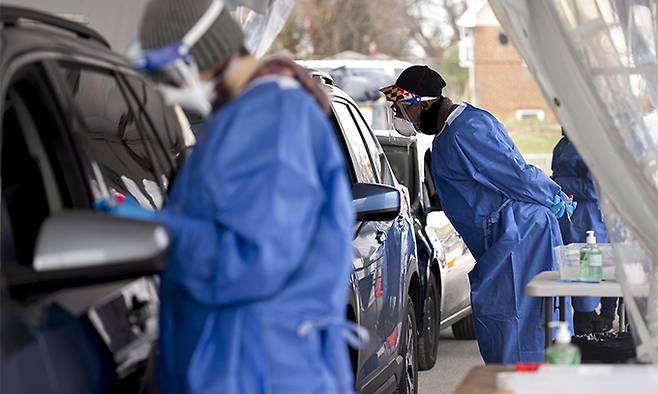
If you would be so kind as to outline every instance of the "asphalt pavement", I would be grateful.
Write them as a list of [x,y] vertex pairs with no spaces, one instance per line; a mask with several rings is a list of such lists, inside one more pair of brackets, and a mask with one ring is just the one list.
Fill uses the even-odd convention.
[[419,377],[419,394],[452,394],[472,367],[484,364],[479,352],[478,346],[476,340],[455,340],[450,328],[442,332],[440,337],[437,362],[432,370],[420,372]]

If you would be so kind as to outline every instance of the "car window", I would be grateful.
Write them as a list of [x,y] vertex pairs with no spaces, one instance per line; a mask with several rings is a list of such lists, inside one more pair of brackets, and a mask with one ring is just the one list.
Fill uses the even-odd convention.
[[53,206],[48,197],[48,182],[53,182],[52,170],[38,135],[34,120],[29,112],[24,96],[25,90],[21,84],[15,84],[9,90],[9,94],[4,101],[2,129],[1,173],[2,185],[2,222],[1,226],[2,236],[2,264],[18,263],[31,264],[38,233],[42,223],[49,215]]
[[432,207],[437,209],[442,210],[442,206],[434,180],[431,169],[431,152],[429,149],[425,152],[424,161],[424,172],[423,191],[423,195],[427,207]]
[[413,191],[413,177],[410,159],[410,152],[406,147],[393,145],[384,145],[383,147],[386,156],[398,181],[405,186],[411,191]]
[[336,102],[333,104],[335,113],[347,140],[348,149],[353,162],[359,182],[373,183],[377,183],[377,178],[369,155],[359,130],[346,104]]
[[171,178],[175,169],[173,165],[179,155],[187,150],[183,127],[190,127],[184,114],[178,116],[174,107],[166,105],[162,96],[153,86],[137,76],[123,74],[123,78],[128,82],[130,89],[129,97],[138,115],[140,123],[149,130],[148,135],[155,136],[154,150],[157,158],[164,171],[161,175],[167,180]]
[[378,179],[382,180],[384,178],[383,174],[385,167],[385,157],[374,137],[370,129],[364,121],[360,112],[354,107],[350,106],[350,109],[366,144],[368,150],[376,173],[377,173]]
[[[73,137],[79,149],[88,175],[94,199],[105,197],[105,190],[133,197],[144,207],[155,209],[162,207],[166,193],[165,171],[153,148],[156,139],[149,132],[144,125],[144,119],[129,106],[126,88],[113,73],[98,69],[69,63],[60,63],[60,67],[82,121],[74,130]],[[102,173],[102,179],[97,179],[96,168]]]

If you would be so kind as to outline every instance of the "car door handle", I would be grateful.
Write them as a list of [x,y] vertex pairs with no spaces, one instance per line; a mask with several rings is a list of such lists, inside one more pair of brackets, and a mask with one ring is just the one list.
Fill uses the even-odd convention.
[[378,243],[383,244],[386,240],[387,236],[387,232],[382,230],[377,230],[375,239],[376,239]]

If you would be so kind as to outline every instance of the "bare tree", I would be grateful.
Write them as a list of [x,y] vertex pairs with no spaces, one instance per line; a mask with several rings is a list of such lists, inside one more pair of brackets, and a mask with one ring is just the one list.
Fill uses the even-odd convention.
[[305,45],[312,45],[314,57],[325,57],[347,50],[368,54],[373,48],[377,48],[378,52],[401,58],[410,58],[419,47],[433,63],[440,64],[445,55],[445,50],[458,41],[456,21],[465,8],[464,0],[299,0],[277,44],[278,49],[285,48],[298,55],[307,52]]
[[417,23],[413,24],[413,36],[415,40],[422,48],[428,57],[439,63],[444,59],[446,50],[456,44],[459,39],[459,28],[457,24],[458,19],[462,15],[466,8],[465,0],[406,0],[408,5],[409,15],[410,22],[416,19]]

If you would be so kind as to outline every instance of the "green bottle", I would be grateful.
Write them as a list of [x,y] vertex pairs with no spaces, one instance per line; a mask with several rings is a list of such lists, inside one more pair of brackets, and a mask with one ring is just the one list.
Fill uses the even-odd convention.
[[590,282],[597,283],[601,281],[603,276],[602,263],[603,259],[603,255],[601,250],[596,247],[596,239],[594,231],[587,231],[587,240],[586,238],[587,245],[580,250],[580,282]]
[[580,349],[571,343],[571,334],[568,323],[560,321],[561,322],[552,322],[548,325],[551,327],[558,327],[555,343],[549,346],[546,351],[546,361],[548,364],[561,365],[577,365],[581,363],[581,356]]

